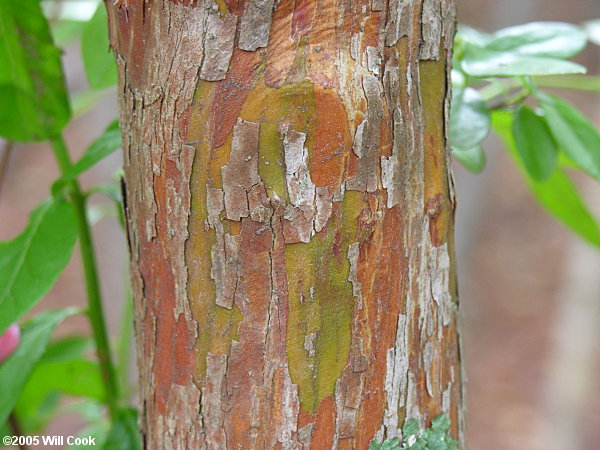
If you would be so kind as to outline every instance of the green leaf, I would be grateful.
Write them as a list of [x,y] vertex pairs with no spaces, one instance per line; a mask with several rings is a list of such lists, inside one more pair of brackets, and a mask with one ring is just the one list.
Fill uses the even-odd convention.
[[472,45],[467,45],[464,56],[461,63],[463,71],[469,75],[479,77],[512,76],[545,75],[552,75],[578,73],[586,73],[586,68],[578,64],[554,58],[533,56],[507,52],[499,52]]
[[40,300],[50,289],[70,259],[77,233],[75,213],[71,204],[61,199],[50,199],[39,205],[32,213],[28,225],[22,233],[11,241],[0,242],[0,311],[0,334],[11,324],[16,321]]
[[450,141],[453,147],[461,149],[469,149],[478,146],[485,138],[489,132],[490,128],[490,113],[485,103],[478,92],[472,88],[467,88],[457,92],[453,97],[450,114]]
[[457,148],[452,147],[452,156],[456,158],[463,166],[473,173],[480,173],[484,169],[486,162],[486,157],[484,152],[481,146],[477,146],[473,148],[464,150]]
[[89,350],[93,349],[93,340],[87,336],[71,335],[59,339],[50,343],[42,359],[43,363],[70,361],[84,355]]
[[117,73],[116,64],[113,56],[110,52],[108,33],[107,15],[106,8],[103,2],[100,2],[94,15],[86,25],[83,31],[82,42],[82,54],[85,70],[89,84],[92,89],[102,89],[115,84],[117,80]]
[[11,436],[13,435],[12,431],[9,426],[7,422],[3,422],[5,423],[0,423],[0,438],[4,438],[6,436]]
[[120,148],[122,141],[121,134],[121,130],[117,119],[106,128],[102,135],[95,140],[88,148],[83,156],[76,162],[71,170],[65,174],[63,178],[70,180],[76,177],[93,166],[101,160]]
[[481,172],[485,165],[486,159],[483,151],[479,144],[483,141],[489,132],[490,128],[490,113],[485,103],[478,92],[472,88],[467,88],[463,90],[458,90],[453,97],[450,115],[450,139],[452,146],[452,155],[462,163],[466,168],[475,173]]
[[540,56],[567,59],[581,52],[586,44],[586,33],[580,28],[574,25],[558,22],[533,22],[522,25],[509,27],[496,32],[486,46],[487,49],[501,52],[516,53],[524,55]]
[[406,444],[412,436],[419,436],[419,424],[417,420],[413,418],[406,421],[405,422],[402,428],[403,438],[403,442]]
[[81,358],[71,360],[40,363],[32,374],[27,387],[27,397],[41,399],[53,391],[57,391],[66,394],[77,396],[82,396],[99,400],[104,399],[105,395],[100,369],[98,363]]
[[595,20],[588,21],[583,23],[583,27],[590,41],[591,42],[597,45],[600,45],[600,19],[593,19]]
[[[91,437],[95,439],[95,448],[104,448],[104,443],[108,435],[110,429],[110,425],[108,421],[103,420],[101,421],[93,421],[91,426],[87,427],[81,431],[77,436],[81,438],[86,438]],[[67,448],[70,450],[89,450],[91,446],[82,444],[80,445],[72,445]]]
[[542,206],[560,222],[576,234],[588,242],[596,246],[600,246],[600,229],[595,219],[589,212],[574,185],[562,171],[558,170],[553,173],[551,177],[544,182],[538,182],[529,175],[522,165],[516,149],[512,133],[512,114],[504,111],[494,111],[492,115],[492,124],[493,128],[503,140],[509,152],[521,170],[526,181],[534,196]]
[[35,317],[23,327],[22,339],[18,348],[13,354],[0,365],[0,386],[2,386],[2,394],[0,398],[0,423],[5,421],[15,404],[20,393],[35,365],[45,351],[48,341],[56,325],[75,311],[71,308],[42,313]]
[[579,167],[563,152],[559,152],[558,157],[558,163],[559,167],[564,168],[576,170],[579,170]]
[[382,446],[382,445],[379,441],[375,440],[374,440],[370,443],[369,450],[381,450]]
[[447,431],[449,429],[450,425],[450,420],[446,415],[442,414],[432,419],[431,424],[431,428],[435,430]]
[[131,408],[127,408],[120,411],[118,419],[113,423],[110,431],[103,448],[106,450],[136,450],[141,449],[141,441],[139,432],[137,426],[137,411]]
[[40,431],[46,428],[49,423],[58,415],[60,407],[61,395],[57,392],[53,392],[38,403],[26,403],[28,398],[22,391],[14,408],[13,412],[19,421],[22,429],[28,434]]
[[416,419],[411,419],[405,422],[403,429],[403,449],[418,450],[458,450],[458,443],[454,441],[449,433],[450,423],[450,419],[443,414],[432,419],[430,428],[419,430],[419,425]]
[[70,110],[60,58],[60,52],[52,43],[47,21],[43,15],[38,0],[24,0],[20,1],[0,0],[0,136],[12,141],[30,141],[43,140],[58,133],[66,124],[70,117]]
[[525,106],[521,106],[515,114],[513,125],[513,134],[517,150],[525,167],[530,175],[537,181],[544,181],[549,178],[552,173],[556,168],[558,151],[557,147],[543,118],[539,116],[532,110]]
[[467,85],[468,80],[464,73],[459,70],[452,69],[451,74],[451,80],[452,88],[453,92],[457,92],[465,88]]
[[389,450],[393,449],[398,448],[400,441],[398,437],[395,437],[394,439],[388,440],[385,441],[382,446],[382,450]]
[[468,43],[483,47],[487,45],[491,39],[491,36],[487,33],[481,31],[472,27],[461,24],[459,24],[457,30],[455,40],[459,43],[465,42]]
[[101,160],[116,151],[121,145],[121,132],[117,119],[106,128],[103,134],[92,143],[81,158],[62,176],[53,184],[52,191],[55,195],[66,183],[73,180],[96,164]]
[[103,389],[97,364],[87,360],[83,359],[84,353],[94,345],[90,337],[78,336],[68,336],[50,343],[20,395],[14,410],[23,428],[29,432],[36,432],[44,428],[57,414],[60,404],[61,395],[65,393],[76,395],[84,395],[95,398],[103,398]]
[[563,152],[584,171],[596,179],[600,181],[600,135],[597,129],[588,119],[569,103],[555,96],[543,95],[540,99],[540,103],[545,115],[546,120],[556,141]]
[[57,413],[62,395],[77,396],[99,400],[103,400],[105,395],[100,369],[97,363],[81,358],[72,359],[67,361],[43,362],[44,356],[34,369],[15,406],[15,410],[23,425],[30,429],[39,429],[44,427]]
[[[93,399],[82,398],[77,400],[65,407],[65,412],[77,414],[83,418],[88,422],[93,424],[100,423],[105,423],[108,425],[106,414],[106,405]],[[106,435],[108,432],[108,426],[106,428]]]

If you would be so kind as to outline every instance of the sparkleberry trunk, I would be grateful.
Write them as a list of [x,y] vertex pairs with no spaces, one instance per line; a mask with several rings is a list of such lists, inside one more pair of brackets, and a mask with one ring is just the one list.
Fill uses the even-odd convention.
[[453,437],[462,440],[462,385],[453,248],[454,196],[448,161],[449,70],[455,17],[453,0],[231,0],[183,2],[160,0],[127,0],[108,4],[111,38],[120,71],[119,91],[125,167],[126,202],[140,379],[140,420],[146,449],[285,449],[367,448],[372,440],[399,437],[404,420],[415,417],[425,426],[441,412],[451,417]]

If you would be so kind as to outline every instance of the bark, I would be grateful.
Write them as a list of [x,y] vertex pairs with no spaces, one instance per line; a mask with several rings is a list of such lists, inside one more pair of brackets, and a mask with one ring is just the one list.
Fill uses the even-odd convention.
[[372,439],[399,437],[405,419],[416,417],[424,426],[442,411],[452,419],[452,435],[462,441],[463,407],[453,242],[454,196],[448,161],[449,71],[454,22],[453,0],[231,0],[187,2],[129,0],[108,5],[112,45],[118,61],[128,227],[140,377],[141,425],[146,448],[295,448],[367,448]]

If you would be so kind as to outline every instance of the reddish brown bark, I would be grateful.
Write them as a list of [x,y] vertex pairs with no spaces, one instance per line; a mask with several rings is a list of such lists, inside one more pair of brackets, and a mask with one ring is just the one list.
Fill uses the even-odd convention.
[[178,2],[130,0],[118,8],[109,5],[112,43],[119,63],[129,230],[140,372],[141,424],[147,448],[367,448],[371,440],[399,436],[405,419],[415,417],[424,425],[442,411],[451,418],[453,436],[462,438],[462,393],[452,235],[454,200],[447,158],[448,75],[454,20],[452,0],[281,0]]

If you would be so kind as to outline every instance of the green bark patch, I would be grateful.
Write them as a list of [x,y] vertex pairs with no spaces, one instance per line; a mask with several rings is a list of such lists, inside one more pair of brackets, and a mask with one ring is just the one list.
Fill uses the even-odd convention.
[[259,139],[259,162],[258,171],[269,197],[276,195],[285,201],[288,201],[285,176],[283,151],[279,129],[279,124],[276,122],[264,122],[260,124]]
[[309,156],[313,147],[316,109],[314,87],[311,82],[304,82],[286,85],[279,88],[272,88],[265,85],[262,79],[249,95],[240,114],[241,118],[248,121],[260,123],[259,148],[259,174],[270,197],[275,194],[280,198],[288,202],[286,186],[282,141],[280,127],[285,124],[290,128],[307,134],[306,146],[309,150]]
[[[216,242],[216,233],[214,229],[204,230],[204,224],[208,217],[206,200],[207,194],[207,185],[210,175],[210,143],[207,117],[214,92],[214,84],[207,82],[200,82],[195,94],[195,106],[190,118],[190,140],[197,140],[195,158],[190,182],[191,202],[189,225],[190,237],[186,245],[186,261],[188,269],[188,294],[191,303],[193,315],[198,324],[197,355],[197,377],[204,377],[206,370],[206,357],[208,353],[216,353],[229,354],[232,341],[238,339],[238,324],[243,318],[240,310],[235,304],[231,310],[215,305],[216,293],[215,281],[211,278],[211,248]],[[222,221],[227,232],[230,227],[227,220]]]
[[298,385],[301,408],[312,413],[316,411],[319,404],[325,397],[334,395],[335,385],[346,365],[350,349],[352,320],[355,302],[352,285],[348,280],[350,266],[347,256],[348,248],[354,237],[351,224],[357,222],[356,205],[345,205],[350,202],[346,199],[341,204],[334,205],[334,212],[327,227],[313,237],[309,243],[290,244],[286,246],[286,265],[288,277],[289,305],[288,320],[287,353],[291,378]]

